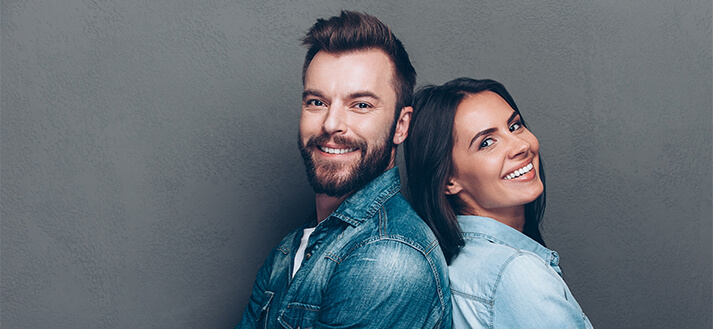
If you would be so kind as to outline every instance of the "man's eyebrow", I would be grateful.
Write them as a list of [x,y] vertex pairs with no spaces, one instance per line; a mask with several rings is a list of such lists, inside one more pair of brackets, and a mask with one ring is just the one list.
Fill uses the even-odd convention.
[[350,93],[348,96],[349,99],[352,99],[366,97],[372,98],[376,100],[381,100],[381,98],[374,93],[369,91],[357,91],[359,92]]
[[[347,99],[352,99],[368,97],[379,101],[382,99],[374,93],[370,91],[357,91],[359,92],[354,92],[347,95]],[[312,89],[305,89],[302,94],[302,99],[304,100],[311,96],[321,98],[327,98],[320,91]]]
[[479,138],[480,136],[492,133],[498,130],[496,129],[498,128],[489,128],[479,132],[472,138],[468,147],[469,148],[471,147],[475,140]]
[[303,100],[309,96],[314,96],[320,98],[324,98],[324,95],[320,92],[316,90],[311,89],[307,89],[303,91],[302,96]]

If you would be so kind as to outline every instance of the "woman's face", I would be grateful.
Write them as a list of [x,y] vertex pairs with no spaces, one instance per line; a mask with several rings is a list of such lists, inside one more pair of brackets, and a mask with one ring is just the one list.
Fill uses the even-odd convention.
[[543,193],[544,188],[539,176],[539,143],[535,136],[523,126],[519,115],[497,93],[486,91],[473,95],[466,96],[457,108],[454,123],[453,174],[446,187],[446,194],[457,195],[463,205],[461,213],[497,218],[497,214],[514,210],[522,211],[525,204],[531,202]]

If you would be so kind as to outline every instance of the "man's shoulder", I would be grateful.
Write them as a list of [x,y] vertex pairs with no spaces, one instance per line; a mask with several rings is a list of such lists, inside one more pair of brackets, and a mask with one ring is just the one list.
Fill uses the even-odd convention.
[[383,206],[384,210],[388,212],[390,216],[397,218],[401,217],[405,220],[417,220],[423,222],[413,209],[408,201],[406,200],[401,192],[398,192],[386,201]]
[[381,228],[372,232],[377,234],[362,235],[350,242],[350,247],[343,249],[338,259],[331,259],[340,264],[360,264],[357,272],[370,280],[377,278],[384,281],[395,282],[403,281],[414,282],[422,282],[422,284],[432,284],[441,292],[448,287],[447,266],[437,239],[430,238],[428,234],[420,233],[419,227],[415,226],[410,229],[406,228],[402,230],[390,230]]
[[381,234],[392,235],[400,235],[421,241],[431,244],[436,239],[434,234],[425,222],[421,219],[400,192],[392,197],[389,201],[384,204],[382,215],[376,219],[380,222],[378,227],[382,230]]
[[400,192],[396,192],[378,203],[378,207],[369,207],[369,211],[363,214],[357,214],[363,219],[354,227],[356,234],[349,236],[348,241],[343,242],[348,246],[342,250],[345,257],[355,253],[365,253],[368,249],[368,253],[391,253],[396,249],[412,249],[414,256],[418,255],[427,263],[431,257],[443,258],[437,239],[429,227],[416,213]]

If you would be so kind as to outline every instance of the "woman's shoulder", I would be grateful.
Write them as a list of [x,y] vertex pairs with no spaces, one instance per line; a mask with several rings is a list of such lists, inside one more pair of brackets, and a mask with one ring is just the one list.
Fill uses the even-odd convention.
[[541,328],[559,328],[566,327],[591,328],[591,325],[560,275],[558,266],[559,258],[556,253],[544,247],[525,242],[515,236],[500,235],[493,231],[489,232],[472,230],[465,233],[466,243],[449,267],[454,323],[464,324],[464,327],[473,327],[477,324],[482,324],[486,327]]
[[484,236],[471,236],[466,239],[466,244],[454,259],[449,267],[449,276],[452,290],[457,294],[462,293],[466,295],[471,295],[486,299],[492,300],[504,276],[516,276],[525,275],[533,271],[547,271],[545,261],[533,252],[523,250],[495,241],[492,237]]

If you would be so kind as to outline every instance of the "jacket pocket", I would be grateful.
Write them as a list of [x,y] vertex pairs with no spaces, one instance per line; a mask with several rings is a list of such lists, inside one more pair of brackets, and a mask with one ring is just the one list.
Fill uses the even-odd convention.
[[313,328],[315,320],[316,320],[320,310],[319,306],[302,303],[293,302],[293,303],[288,304],[287,309],[282,313],[278,319],[278,322],[286,328],[295,329],[309,329]]

